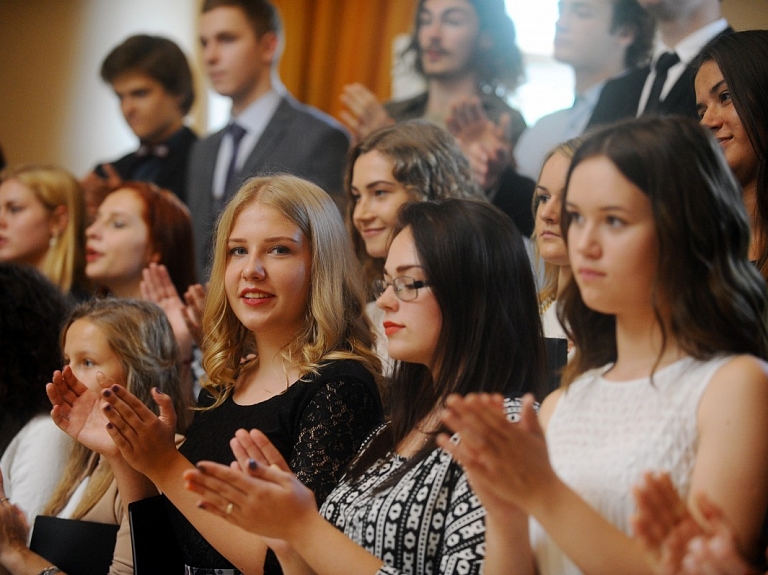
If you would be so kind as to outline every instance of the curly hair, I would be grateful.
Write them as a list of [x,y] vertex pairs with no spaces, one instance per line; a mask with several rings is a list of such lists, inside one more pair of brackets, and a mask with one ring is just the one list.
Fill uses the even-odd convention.
[[406,188],[412,201],[435,200],[448,197],[486,199],[485,194],[473,178],[468,161],[449,132],[428,121],[418,119],[405,121],[377,130],[353,147],[349,152],[345,178],[345,188],[347,196],[346,223],[356,253],[364,268],[368,282],[381,276],[384,260],[372,258],[368,255],[363,241],[353,222],[355,203],[352,188],[355,162],[363,154],[376,151],[387,157],[393,164],[393,178]]
[[310,289],[304,327],[284,349],[283,356],[289,364],[296,365],[303,374],[315,373],[322,362],[338,359],[353,359],[363,363],[377,378],[381,371],[381,362],[372,350],[374,338],[370,323],[364,311],[365,299],[361,269],[353,254],[350,241],[338,209],[328,194],[308,181],[288,175],[252,178],[246,181],[222,212],[217,225],[210,284],[203,320],[203,366],[207,375],[202,384],[217,399],[211,408],[219,406],[233,389],[242,368],[252,366],[257,357],[241,365],[241,358],[255,352],[256,335],[245,327],[235,315],[225,293],[224,277],[229,258],[227,246],[229,236],[239,215],[252,204],[258,203],[276,210],[299,227],[309,242],[311,254]]
[[66,297],[49,279],[32,267],[8,263],[0,263],[0,456],[19,430],[35,416],[50,411],[50,405],[45,392],[45,384],[51,380],[52,372],[62,366],[62,354],[58,337],[67,309]]
[[[478,50],[473,60],[481,90],[501,96],[512,93],[525,81],[525,74],[522,53],[516,43],[516,31],[514,23],[507,12],[504,0],[466,0],[472,6],[478,16],[480,36],[487,38],[487,47],[478,41]],[[421,59],[421,49],[418,39],[421,12],[426,0],[419,0],[415,13],[413,30],[410,42],[401,56],[408,62],[411,54],[415,54],[414,63],[415,69],[419,74],[424,75]]]

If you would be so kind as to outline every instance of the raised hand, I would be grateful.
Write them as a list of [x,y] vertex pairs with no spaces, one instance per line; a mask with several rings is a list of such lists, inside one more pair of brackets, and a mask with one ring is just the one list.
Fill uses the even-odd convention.
[[690,540],[704,532],[689,511],[685,502],[678,494],[668,474],[664,472],[654,473],[649,472],[644,474],[641,482],[632,489],[632,494],[635,500],[637,510],[630,520],[635,535],[642,543],[646,551],[649,564],[658,574],[673,575],[681,572],[681,563]]
[[359,142],[378,129],[391,125],[395,123],[373,93],[364,86],[358,83],[344,86],[340,99],[342,103],[346,106],[348,110],[341,110],[340,115],[342,120],[349,128],[353,137],[353,144]]
[[191,358],[194,337],[189,328],[185,303],[180,297],[171,279],[166,267],[162,264],[150,263],[142,272],[142,280],[140,284],[142,299],[155,303],[163,309],[170,323],[179,347],[180,357],[184,360]]
[[80,182],[83,188],[86,207],[87,212],[91,219],[94,217],[99,206],[108,193],[115,189],[121,184],[123,180],[111,164],[102,164],[101,166],[106,175],[106,178],[102,177],[94,171],[87,174]]
[[450,112],[445,124],[456,140],[469,161],[473,176],[483,189],[489,189],[496,185],[500,175],[513,159],[512,151],[507,134],[511,119],[509,114],[503,114],[498,125],[487,118],[478,97],[462,97],[452,103]]
[[[5,494],[2,474],[0,471],[0,560],[7,553],[15,548],[25,548],[29,530],[23,511],[11,503]],[[0,572],[4,572],[1,566]]]
[[[91,389],[77,379],[69,366],[65,366],[61,371],[55,371],[51,383],[46,384],[46,393],[53,406],[51,415],[55,424],[74,439],[88,448],[109,458],[119,457],[119,451],[106,429],[107,420],[100,407],[101,399],[99,392]],[[114,380],[99,372],[96,379],[103,390],[115,384]]]
[[184,319],[187,323],[187,327],[192,335],[198,347],[202,349],[203,340],[202,323],[202,319],[205,307],[207,290],[202,284],[194,284],[189,287],[184,295],[184,300],[186,304]]
[[154,388],[151,395],[160,409],[160,416],[157,415],[123,387],[115,384],[102,392],[102,411],[108,420],[107,431],[125,459],[134,469],[152,479],[153,473],[163,469],[164,463],[177,453],[174,438],[176,426],[176,417],[170,397]]
[[697,498],[697,503],[705,522],[706,535],[699,535],[690,540],[687,546],[686,553],[682,561],[682,572],[686,575],[706,574],[711,575],[761,575],[740,554],[737,547],[734,532],[724,516],[722,510],[711,502],[701,493]]

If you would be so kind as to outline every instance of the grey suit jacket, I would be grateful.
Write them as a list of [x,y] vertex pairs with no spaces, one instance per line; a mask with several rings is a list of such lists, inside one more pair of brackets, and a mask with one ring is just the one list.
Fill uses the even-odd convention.
[[[227,190],[227,194],[233,193],[244,181],[253,176],[283,173],[287,173],[304,178],[320,186],[339,203],[343,201],[343,178],[349,144],[349,138],[345,129],[332,118],[313,108],[300,103],[289,95],[285,95],[232,185],[235,190]],[[208,279],[215,222],[218,214],[213,213],[212,183],[218,150],[225,133],[224,129],[196,142],[192,150],[189,163],[187,199],[193,222],[196,264],[204,279]]]

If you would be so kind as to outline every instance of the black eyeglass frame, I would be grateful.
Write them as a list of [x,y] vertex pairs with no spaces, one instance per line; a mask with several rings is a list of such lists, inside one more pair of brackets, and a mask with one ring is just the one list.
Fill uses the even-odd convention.
[[[418,289],[428,287],[430,287],[431,284],[425,280],[416,280],[409,276],[398,276],[389,281],[383,279],[373,280],[373,289],[374,295],[377,299],[382,296],[388,287],[392,286],[395,294],[398,299],[402,301],[414,301],[418,296]],[[404,294],[409,295],[403,298]]]

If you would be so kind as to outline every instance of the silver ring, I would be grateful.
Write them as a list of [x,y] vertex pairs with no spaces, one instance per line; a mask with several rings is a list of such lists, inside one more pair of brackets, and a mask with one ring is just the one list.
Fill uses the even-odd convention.
[[226,515],[230,515],[234,507],[233,503],[231,502],[229,502],[226,508],[225,513]]

